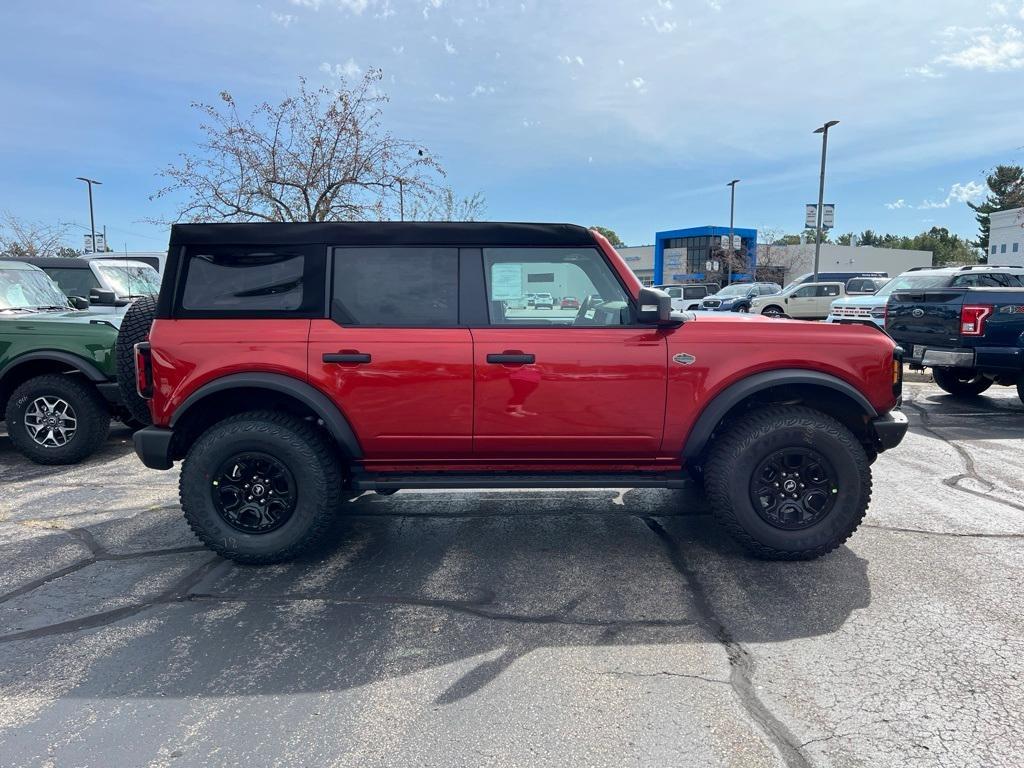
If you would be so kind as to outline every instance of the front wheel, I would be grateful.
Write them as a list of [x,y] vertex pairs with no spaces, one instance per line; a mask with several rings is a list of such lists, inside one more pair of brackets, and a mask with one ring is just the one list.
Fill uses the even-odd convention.
[[755,410],[733,424],[713,445],[705,466],[707,494],[714,513],[731,536],[756,557],[773,560],[805,560],[819,557],[841,546],[862,522],[871,496],[871,474],[868,458],[862,446],[845,426],[824,413],[798,405]]
[[776,305],[772,305],[765,308],[762,313],[764,315],[775,318],[780,318],[785,314],[782,308]]
[[956,397],[970,397],[978,395],[990,388],[994,384],[992,380],[969,369],[965,370],[953,368],[936,367],[931,370],[936,385],[948,393]]
[[90,383],[67,375],[47,374],[30,379],[16,388],[9,399],[5,416],[10,437],[16,448],[29,459],[39,464],[56,465],[77,463],[98,450],[109,434],[110,415],[107,403]]
[[751,308],[747,305],[741,305],[733,310],[740,313],[749,313]]
[[182,467],[179,486],[181,504],[187,524],[206,546],[224,557],[243,563],[262,564],[289,560],[314,547],[326,537],[339,510],[343,478],[334,451],[325,436],[308,423],[289,414],[263,411],[240,414],[221,421],[205,432],[189,450]]

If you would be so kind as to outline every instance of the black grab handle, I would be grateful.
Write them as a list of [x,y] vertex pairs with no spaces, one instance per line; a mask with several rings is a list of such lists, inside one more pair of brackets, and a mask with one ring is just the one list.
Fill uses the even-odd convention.
[[504,354],[488,354],[486,358],[487,362],[493,364],[532,364],[536,361],[534,354],[526,354],[522,353],[510,354],[506,353]]
[[371,355],[366,353],[324,353],[322,359],[324,363],[367,363],[371,362]]

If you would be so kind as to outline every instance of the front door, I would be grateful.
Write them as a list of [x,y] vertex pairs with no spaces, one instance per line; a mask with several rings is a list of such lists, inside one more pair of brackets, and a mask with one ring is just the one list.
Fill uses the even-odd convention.
[[453,248],[407,247],[349,247],[333,249],[331,319],[311,321],[307,370],[312,383],[334,399],[354,430],[367,460],[468,459],[472,453],[473,365],[471,332],[458,324],[458,250]]
[[[482,250],[487,306],[487,323],[472,327],[475,375],[474,453],[478,459],[497,458],[528,460],[649,460],[657,455],[664,427],[667,361],[667,345],[663,333],[654,327],[636,325],[628,295],[602,254],[595,248],[487,248]],[[553,309],[530,307],[520,298],[529,292],[551,293],[556,299]],[[579,297],[579,309],[559,309],[559,297]]]

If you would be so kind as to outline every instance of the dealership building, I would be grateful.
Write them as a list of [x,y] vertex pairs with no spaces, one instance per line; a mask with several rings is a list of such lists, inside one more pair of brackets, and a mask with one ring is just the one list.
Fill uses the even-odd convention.
[[[715,281],[723,282],[721,258],[728,250],[730,227],[706,226],[656,232],[653,259],[653,279],[655,284]],[[755,229],[735,228],[731,231],[734,239],[732,248],[744,259],[745,267],[733,273],[733,281],[752,280],[756,269],[757,251],[757,233]]]
[[1024,266],[1024,207],[991,213],[989,217],[990,231],[989,244],[988,263],[995,265],[1016,266]]

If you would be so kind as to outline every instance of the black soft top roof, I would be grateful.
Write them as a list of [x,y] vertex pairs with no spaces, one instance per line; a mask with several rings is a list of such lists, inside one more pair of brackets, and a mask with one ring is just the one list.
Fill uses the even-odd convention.
[[172,247],[195,245],[301,245],[309,244],[360,245],[512,246],[586,247],[595,245],[593,233],[579,225],[550,223],[466,222],[342,222],[320,223],[260,223],[177,224],[172,226],[170,243]]

